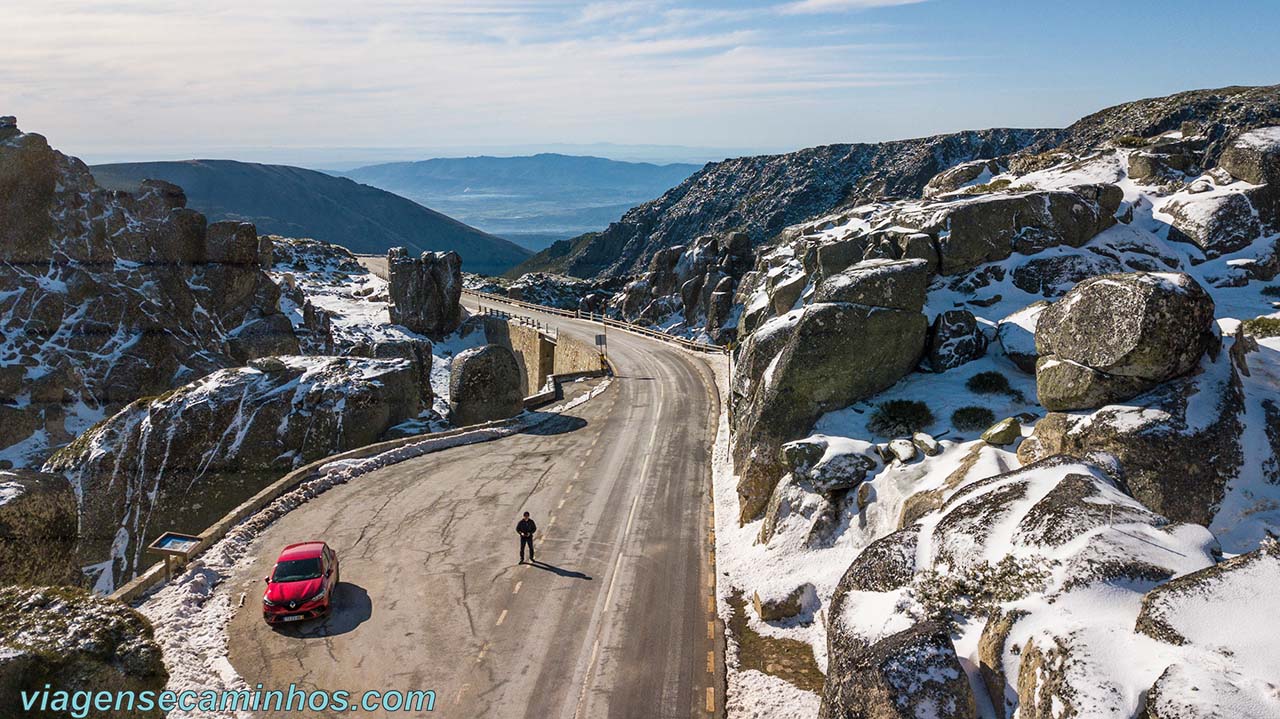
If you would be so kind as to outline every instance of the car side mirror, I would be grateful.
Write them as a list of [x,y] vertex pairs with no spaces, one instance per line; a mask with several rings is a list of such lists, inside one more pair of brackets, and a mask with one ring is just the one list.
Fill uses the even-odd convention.
[[266,577],[264,577],[263,581],[269,584],[270,582],[270,577],[268,576]]

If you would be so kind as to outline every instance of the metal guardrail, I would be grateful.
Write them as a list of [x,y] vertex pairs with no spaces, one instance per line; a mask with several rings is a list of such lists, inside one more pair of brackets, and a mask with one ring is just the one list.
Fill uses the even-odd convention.
[[614,327],[675,344],[694,351],[721,354],[729,353],[729,348],[723,346],[697,342],[667,334],[651,328],[614,319],[600,313],[584,313],[578,310],[567,310],[520,301],[498,295],[463,288],[463,293],[486,300],[570,318],[580,319],[599,323],[610,327]]

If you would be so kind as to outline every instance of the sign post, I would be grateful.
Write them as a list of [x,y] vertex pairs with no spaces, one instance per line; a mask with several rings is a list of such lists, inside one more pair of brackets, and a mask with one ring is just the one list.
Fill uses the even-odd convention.
[[190,560],[201,540],[200,536],[182,534],[175,532],[165,532],[146,548],[149,553],[164,555],[166,581],[171,580],[174,570],[180,568]]

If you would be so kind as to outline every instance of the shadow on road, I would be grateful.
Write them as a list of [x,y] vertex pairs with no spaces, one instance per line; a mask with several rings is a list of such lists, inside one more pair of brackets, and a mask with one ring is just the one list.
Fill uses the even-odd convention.
[[579,430],[587,426],[588,422],[582,418],[566,415],[555,415],[549,419],[525,430],[524,434],[539,436],[548,436],[568,433]]
[[346,582],[336,585],[334,598],[335,602],[330,616],[322,620],[290,625],[276,625],[276,630],[283,635],[296,638],[317,638],[337,636],[351,632],[371,617],[372,611],[372,603],[367,591],[358,585]]
[[540,561],[534,560],[530,562],[530,566],[553,573],[561,577],[588,580],[592,580],[592,577],[581,572],[569,570]]

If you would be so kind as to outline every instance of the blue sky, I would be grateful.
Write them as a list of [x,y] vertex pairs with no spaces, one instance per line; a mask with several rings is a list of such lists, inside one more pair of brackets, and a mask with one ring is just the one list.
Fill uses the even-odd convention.
[[[22,127],[42,132],[58,147],[91,160],[217,156],[319,165],[417,155],[516,152],[587,143],[725,148],[725,152],[776,151],[835,142],[871,141],[990,126],[1060,126],[1109,104],[1191,88],[1280,82],[1280,2],[986,2],[975,0],[758,0],[752,2],[500,0],[222,0],[190,6],[150,0],[9,0],[0,32],[0,64],[7,76],[0,88],[0,114],[18,114]],[[626,148],[604,146],[596,154],[627,155]]]

